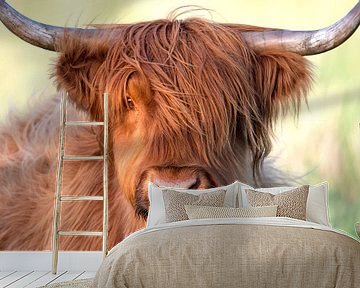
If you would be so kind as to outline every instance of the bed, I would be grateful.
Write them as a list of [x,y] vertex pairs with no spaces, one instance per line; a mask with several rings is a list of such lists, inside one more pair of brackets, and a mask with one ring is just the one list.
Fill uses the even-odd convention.
[[[112,249],[102,264],[93,282],[93,287],[294,287],[360,287],[360,242],[353,238],[324,224],[309,221],[308,212],[313,209],[317,214],[321,207],[318,201],[315,205],[317,209],[309,207],[314,198],[311,192],[306,200],[307,211],[306,219],[302,220],[286,217],[241,217],[190,219],[161,223],[155,223],[154,216],[164,219],[164,213],[159,213],[159,206],[150,218],[148,227],[131,235]],[[224,205],[232,206],[235,202],[242,206],[247,205],[243,194],[245,186],[235,183],[236,189],[227,189]],[[284,193],[285,188],[271,191],[274,195]],[[150,205],[156,206],[149,188]],[[323,214],[320,218],[329,217]],[[235,207],[230,209],[243,209]],[[324,198],[325,194],[318,198]],[[192,192],[198,194],[202,192]]]

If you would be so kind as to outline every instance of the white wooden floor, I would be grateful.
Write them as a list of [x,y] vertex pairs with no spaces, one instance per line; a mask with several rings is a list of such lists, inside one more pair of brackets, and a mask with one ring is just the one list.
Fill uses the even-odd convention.
[[47,285],[62,282],[69,281],[77,279],[82,279],[93,278],[97,272],[93,271],[92,272],[86,271],[60,271],[55,275],[48,271],[8,271],[4,272],[0,272],[0,288],[20,288],[24,287],[29,288],[33,288]]
[[52,259],[52,255],[50,251],[38,252],[28,251],[24,252],[16,251],[0,251],[0,288],[17,288],[28,287],[26,288],[45,286],[51,284],[79,279],[84,279],[93,278],[102,261],[102,252],[59,252],[58,273],[54,274],[51,273]]

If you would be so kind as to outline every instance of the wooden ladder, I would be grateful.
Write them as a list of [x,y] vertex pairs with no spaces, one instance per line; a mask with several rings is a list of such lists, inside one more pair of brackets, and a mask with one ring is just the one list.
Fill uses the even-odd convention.
[[[102,249],[103,257],[105,257],[107,253],[108,221],[108,93],[104,93],[104,122],[76,121],[67,121],[67,103],[68,93],[61,93],[60,118],[59,156],[58,160],[58,164],[56,184],[56,192],[53,229],[52,252],[52,273],[57,274],[59,242],[59,236],[102,236]],[[61,196],[62,187],[63,163],[65,161],[89,161],[88,160],[103,161],[103,196]],[[103,201],[103,231],[63,231],[59,230],[60,222],[61,201]],[[99,156],[85,156],[65,155],[65,134],[66,126],[103,126],[103,133],[104,137],[103,148],[103,155]]]

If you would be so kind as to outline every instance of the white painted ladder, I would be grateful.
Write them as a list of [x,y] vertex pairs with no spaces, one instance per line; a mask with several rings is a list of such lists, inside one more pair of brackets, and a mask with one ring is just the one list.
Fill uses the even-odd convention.
[[[59,236],[102,236],[103,240],[102,245],[103,258],[107,253],[108,221],[108,93],[104,93],[104,122],[74,121],[67,121],[67,93],[61,93],[60,120],[59,155],[58,162],[58,166],[56,184],[56,194],[54,216],[52,250],[52,273],[57,274],[59,241]],[[103,196],[61,196],[62,187],[63,161],[86,161],[90,160],[103,160]],[[59,230],[60,223],[61,201],[103,201],[103,231],[63,231]],[[65,134],[66,126],[103,126],[104,143],[103,144],[103,156],[71,156],[65,155]]]

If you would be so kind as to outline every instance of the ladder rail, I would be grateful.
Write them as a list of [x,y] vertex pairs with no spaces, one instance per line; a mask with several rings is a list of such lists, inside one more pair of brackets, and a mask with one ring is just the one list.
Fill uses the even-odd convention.
[[103,152],[103,162],[104,160],[103,167],[103,195],[104,199],[103,204],[103,244],[102,242],[103,257],[105,258],[107,254],[108,230],[108,93],[104,93],[104,120],[103,118],[104,126],[103,131],[104,135]]
[[60,214],[61,202],[60,196],[62,187],[63,160],[65,147],[65,124],[67,116],[67,104],[66,97],[64,92],[61,93],[60,118],[60,124],[59,147],[59,155],[57,171],[56,186],[55,204],[54,215],[53,229],[52,258],[52,273],[56,275],[58,261],[59,237]]

